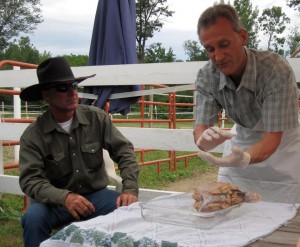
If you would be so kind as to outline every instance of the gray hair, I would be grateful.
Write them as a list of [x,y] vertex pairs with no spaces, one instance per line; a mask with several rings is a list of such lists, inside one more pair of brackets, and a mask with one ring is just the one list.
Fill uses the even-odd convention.
[[199,18],[197,28],[197,32],[200,37],[201,28],[205,28],[215,23],[216,21],[219,17],[223,17],[227,19],[230,23],[232,27],[235,32],[240,32],[242,28],[243,30],[243,25],[236,11],[231,5],[227,4],[217,4],[213,6],[208,8],[203,12]]

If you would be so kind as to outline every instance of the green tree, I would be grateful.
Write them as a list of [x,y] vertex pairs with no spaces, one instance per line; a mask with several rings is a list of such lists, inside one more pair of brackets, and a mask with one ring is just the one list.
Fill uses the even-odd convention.
[[136,23],[137,37],[136,36],[137,43],[137,51],[139,62],[143,63],[144,61],[146,43],[147,39],[152,38],[154,34],[157,30],[159,32],[163,25],[163,23],[167,17],[171,17],[175,11],[170,11],[168,6],[166,4],[167,0],[136,0]]
[[268,40],[267,41],[267,48],[268,50],[272,50],[277,53],[284,55],[284,50],[282,49],[284,45],[285,41],[285,38],[283,34],[286,28],[286,24],[290,23],[290,18],[286,16],[287,15],[283,12],[281,7],[273,6],[272,8],[264,9],[261,16],[258,19],[261,25],[262,30],[263,32],[266,36]]
[[153,43],[146,49],[145,53],[144,62],[147,63],[158,63],[169,62],[173,62],[176,60],[176,56],[175,56],[171,47],[169,49],[167,53],[165,49],[165,48],[162,47],[162,43]]
[[290,56],[296,51],[300,49],[300,35],[299,26],[294,26],[294,27],[290,29],[290,33],[287,37],[287,43],[289,47],[289,51],[288,55]]
[[248,47],[257,49],[259,40],[258,39],[258,28],[257,21],[259,13],[258,7],[256,6],[253,10],[252,3],[248,0],[234,0],[234,4],[233,5],[237,11],[245,29],[248,31],[249,38]]
[[42,61],[50,57],[51,55],[50,53],[45,51],[43,54],[40,54],[38,50],[30,43],[30,41],[29,37],[22,37],[18,40],[20,41],[14,40],[14,43],[10,43],[9,45],[4,51],[0,52],[0,60],[10,60],[22,62],[27,63],[38,64]]
[[[41,54],[39,52],[30,42],[30,41],[29,37],[21,37],[18,41],[14,40],[14,43],[10,43],[8,47],[3,51],[0,51],[0,60],[11,60],[21,62],[34,64],[38,64],[44,60],[52,56],[51,55],[50,53],[45,51]],[[4,102],[5,104],[12,105],[12,97],[8,95],[0,95],[0,102]],[[11,66],[5,66],[0,69],[11,69]]]
[[68,62],[72,67],[79,66],[86,66],[88,61],[88,56],[86,55],[76,55],[73,54],[69,55],[63,55],[63,57],[65,57]]
[[299,11],[300,13],[300,0],[287,0],[287,4],[289,7],[293,7],[294,9]]
[[184,40],[183,46],[185,53],[188,57],[188,60],[186,61],[206,61],[209,59],[203,47],[202,49],[201,46],[199,42],[194,40],[186,40],[185,42]]
[[19,36],[20,33],[31,33],[35,29],[37,25],[43,21],[42,19],[40,5],[40,0],[1,0],[0,3],[0,50],[4,50],[9,44],[12,38]]

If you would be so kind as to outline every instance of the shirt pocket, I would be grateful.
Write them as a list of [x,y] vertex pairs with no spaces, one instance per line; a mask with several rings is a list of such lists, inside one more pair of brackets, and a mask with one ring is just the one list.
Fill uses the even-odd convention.
[[242,113],[240,117],[241,117],[241,120],[244,126],[248,128],[253,129],[257,123],[258,123],[261,118],[261,107],[257,101],[256,98],[255,100],[248,104],[246,108]]
[[88,167],[93,169],[98,168],[98,170],[101,166],[103,158],[102,147],[99,142],[97,142],[93,143],[85,144],[81,146],[81,150],[84,161],[87,166]]
[[72,173],[72,169],[68,162],[66,160],[65,154],[62,152],[58,152],[60,153],[55,153],[47,155],[44,159],[46,171],[46,176],[48,177],[52,184],[57,185],[61,184],[62,179]]

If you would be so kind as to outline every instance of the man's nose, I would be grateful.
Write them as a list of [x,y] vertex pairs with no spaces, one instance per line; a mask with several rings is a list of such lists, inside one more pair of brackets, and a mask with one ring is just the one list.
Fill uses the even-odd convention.
[[214,55],[215,61],[222,61],[224,57],[224,53],[222,49],[220,49],[216,48],[215,50],[215,54]]
[[72,95],[77,94],[77,89],[72,88],[74,87],[69,87],[68,90],[68,94]]

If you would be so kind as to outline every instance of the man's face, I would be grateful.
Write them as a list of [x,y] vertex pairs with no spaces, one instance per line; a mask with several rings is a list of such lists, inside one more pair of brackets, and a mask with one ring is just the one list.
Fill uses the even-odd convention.
[[247,60],[247,56],[243,46],[247,45],[248,37],[246,30],[242,29],[239,33],[235,32],[227,19],[220,17],[215,23],[207,27],[202,29],[200,33],[200,39],[209,57],[216,66],[224,75],[239,79],[243,73]]
[[77,108],[78,104],[78,95],[77,88],[78,86],[76,82],[68,82],[70,83],[59,84],[54,87],[47,90],[43,91],[42,92],[44,99],[48,102],[50,109],[54,110],[56,112],[72,112]]

